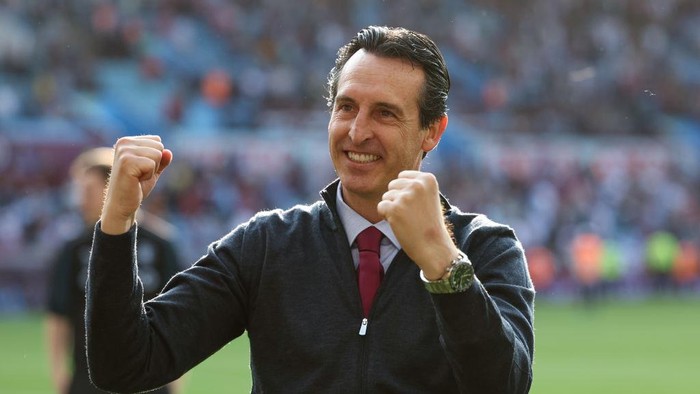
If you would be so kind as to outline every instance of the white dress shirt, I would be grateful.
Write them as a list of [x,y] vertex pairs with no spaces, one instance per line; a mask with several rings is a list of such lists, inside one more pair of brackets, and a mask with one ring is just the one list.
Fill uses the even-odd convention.
[[339,184],[336,200],[337,209],[339,217],[347,235],[355,268],[359,266],[359,252],[356,244],[355,239],[360,232],[372,225],[381,231],[384,235],[380,245],[380,261],[383,267],[385,273],[386,273],[392,261],[401,247],[389,224],[386,220],[382,220],[374,225],[361,216],[345,203],[342,197],[342,184]]

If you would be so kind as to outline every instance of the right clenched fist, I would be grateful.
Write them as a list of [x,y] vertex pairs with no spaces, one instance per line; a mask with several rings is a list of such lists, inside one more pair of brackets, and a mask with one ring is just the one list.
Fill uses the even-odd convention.
[[114,146],[114,160],[101,217],[101,228],[104,233],[116,235],[127,232],[134,223],[136,213],[142,202],[152,191],[161,173],[171,162],[173,157],[172,152],[164,147],[159,136],[153,135],[121,137]]

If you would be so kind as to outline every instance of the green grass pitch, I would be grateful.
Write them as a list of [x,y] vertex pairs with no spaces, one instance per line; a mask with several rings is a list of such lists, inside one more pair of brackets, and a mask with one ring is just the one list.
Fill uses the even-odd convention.
[[[697,393],[700,386],[698,375],[700,371],[700,299],[680,299],[666,298],[643,301],[606,301],[590,306],[568,303],[550,303],[538,301],[536,312],[536,346],[535,379],[531,393],[613,393],[617,394],[630,393]],[[20,394],[52,393],[50,383],[41,316],[36,314],[0,316],[0,392]],[[243,337],[233,342],[187,374],[184,383],[184,394],[221,392],[236,393],[250,392],[247,339]]]

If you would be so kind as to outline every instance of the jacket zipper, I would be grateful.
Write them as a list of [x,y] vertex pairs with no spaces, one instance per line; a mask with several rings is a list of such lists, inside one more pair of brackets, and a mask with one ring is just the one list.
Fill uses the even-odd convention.
[[[367,380],[368,370],[368,351],[366,339],[363,338],[366,336],[369,323],[368,316],[362,318],[358,333],[361,339],[360,361],[361,359],[360,368],[360,393],[368,393],[368,384]],[[384,286],[387,286],[383,283],[387,280],[387,275],[391,272],[394,264],[392,264],[387,271],[375,297],[375,304]],[[375,307],[374,305],[370,308],[369,315],[371,315]],[[394,258],[394,263],[402,252],[400,251]],[[360,310],[362,309],[361,302],[360,303]]]
[[360,386],[360,393],[367,393],[367,386],[368,362],[367,358],[368,356],[367,339],[365,338],[367,330],[368,324],[368,318],[364,317],[361,322],[358,334],[360,338],[360,366],[359,364],[360,380],[359,382]]
[[[361,336],[365,336],[368,328],[368,320],[367,316],[362,318],[361,323],[358,334]],[[382,288],[382,284],[380,286],[377,293],[375,297],[375,302],[376,302]],[[369,314],[373,313],[372,312],[372,309],[375,309],[373,305],[370,309]],[[385,281],[386,279],[387,275],[385,272],[384,279]],[[391,271],[391,265],[387,271]],[[396,260],[396,257],[393,259]],[[360,303],[360,307],[361,309],[361,305]]]
[[366,334],[368,324],[368,320],[367,318],[363,318],[360,325],[359,334],[361,336],[365,336]]

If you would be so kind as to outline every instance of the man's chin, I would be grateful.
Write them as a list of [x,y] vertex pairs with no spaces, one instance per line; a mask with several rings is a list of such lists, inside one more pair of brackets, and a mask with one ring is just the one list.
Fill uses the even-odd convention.
[[376,198],[377,195],[381,196],[386,190],[386,188],[380,191],[376,184],[358,180],[354,180],[351,178],[345,178],[341,177],[341,184],[342,188],[343,196],[350,194],[356,197],[364,199]]

